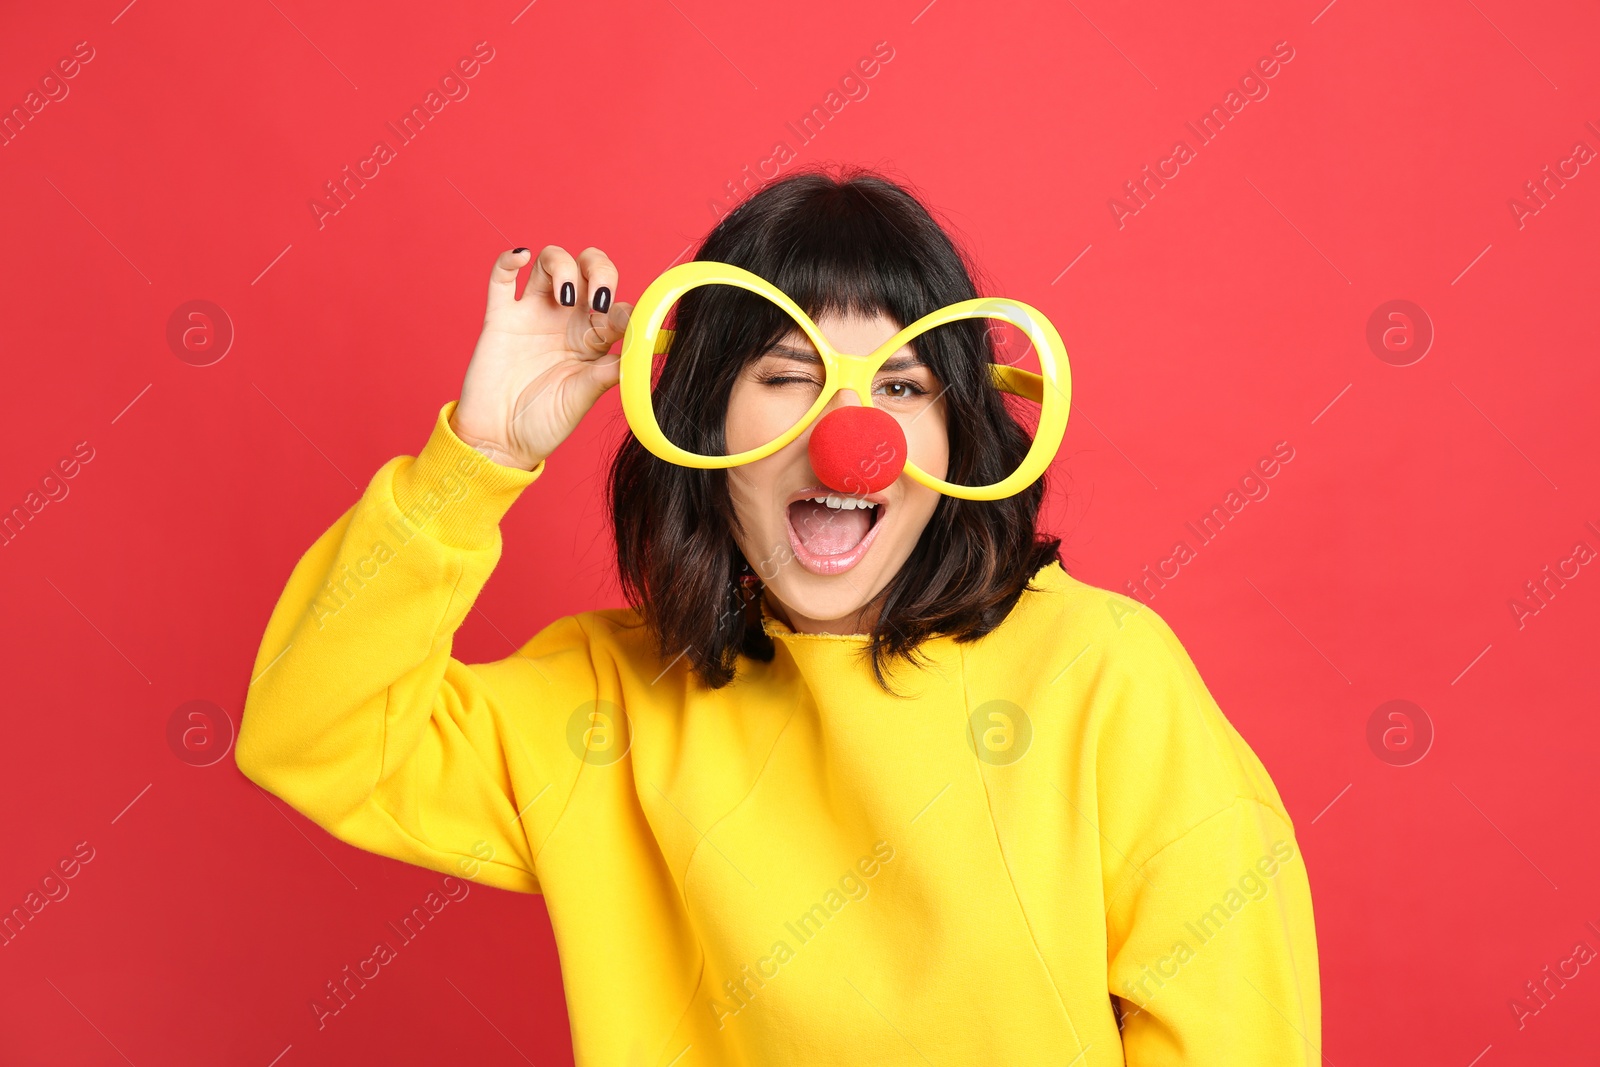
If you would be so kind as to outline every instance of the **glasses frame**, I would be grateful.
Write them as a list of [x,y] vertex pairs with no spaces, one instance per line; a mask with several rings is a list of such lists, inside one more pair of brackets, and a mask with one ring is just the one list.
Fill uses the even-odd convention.
[[[1010,323],[1028,336],[1038,356],[1042,374],[1003,364],[989,364],[996,388],[1040,403],[1041,414],[1031,447],[1018,469],[1003,480],[984,486],[961,486],[933,476],[907,459],[903,470],[915,481],[944,495],[971,500],[996,500],[1021,492],[1044,472],[1061,446],[1070,407],[1071,378],[1068,356],[1058,331],[1042,313],[1021,301],[984,296],[947,305],[909,324],[867,356],[838,352],[806,313],[775,285],[747,270],[728,263],[695,260],[667,269],[646,288],[635,304],[622,341],[618,382],[624,414],[635,436],[653,455],[675,464],[698,469],[725,469],[766,458],[799,438],[841,390],[853,390],[864,406],[873,407],[872,383],[881,365],[905,343],[940,325],[969,318],[996,318]],[[655,355],[668,351],[675,331],[662,328],[669,310],[688,290],[716,283],[734,285],[764,297],[784,310],[815,345],[825,369],[824,385],[817,399],[795,425],[766,444],[728,456],[704,456],[685,450],[668,440],[656,419],[651,391]]]

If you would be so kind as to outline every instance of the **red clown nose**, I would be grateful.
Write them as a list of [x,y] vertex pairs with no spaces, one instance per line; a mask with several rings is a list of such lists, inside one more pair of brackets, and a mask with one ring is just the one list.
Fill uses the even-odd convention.
[[809,444],[810,462],[819,479],[830,488],[845,494],[862,495],[884,490],[899,477],[907,457],[907,442],[898,420],[881,409],[862,406],[839,407],[823,417],[812,427]]

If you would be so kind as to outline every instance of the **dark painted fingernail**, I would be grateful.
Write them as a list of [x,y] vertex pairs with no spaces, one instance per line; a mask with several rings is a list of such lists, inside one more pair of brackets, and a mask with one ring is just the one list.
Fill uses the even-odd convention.
[[519,254],[528,251],[528,247],[519,247],[513,249],[513,254]]
[[607,312],[611,304],[611,292],[609,287],[601,286],[595,292],[593,298],[593,310],[600,312]]
[[572,282],[564,282],[561,287],[559,300],[561,305],[570,307],[575,306],[575,288]]

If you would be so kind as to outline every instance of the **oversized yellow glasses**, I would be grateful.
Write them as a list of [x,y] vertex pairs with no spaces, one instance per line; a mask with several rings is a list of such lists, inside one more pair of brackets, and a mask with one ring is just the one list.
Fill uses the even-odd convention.
[[[1021,301],[984,297],[961,301],[936,310],[905,327],[867,356],[837,352],[807,314],[776,286],[744,268],[721,262],[693,261],[670,268],[654,280],[636,302],[621,345],[620,396],[628,425],[644,447],[663,460],[687,467],[710,469],[734,467],[770,456],[802,435],[840,390],[853,390],[864,406],[875,407],[872,387],[882,365],[902,346],[935,328],[966,319],[990,319],[1018,329],[1038,358],[1039,373],[1003,363],[989,364],[992,383],[997,389],[1040,405],[1029,451],[1016,469],[989,485],[959,485],[934,476],[905,456],[904,471],[917,482],[948,496],[977,500],[1003,499],[1023,490],[1045,471],[1062,442],[1070,404],[1070,367],[1060,334],[1042,313]],[[659,423],[652,391],[655,356],[669,352],[674,331],[663,327],[669,313],[683,295],[696,287],[716,284],[734,286],[765,298],[788,314],[820,354],[824,379],[819,392],[788,426],[757,447],[727,455],[700,455],[670,441]]]

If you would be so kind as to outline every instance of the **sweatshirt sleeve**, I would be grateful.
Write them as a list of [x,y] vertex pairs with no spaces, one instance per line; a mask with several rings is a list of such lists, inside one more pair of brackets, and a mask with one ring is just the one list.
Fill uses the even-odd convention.
[[1266,770],[1217,706],[1185,651],[1163,621],[1146,607],[1125,634],[1131,654],[1121,672],[1118,707],[1100,736],[1103,828],[1122,848],[1107,852],[1108,985],[1119,1007],[1126,1064],[1134,1067],[1317,1067],[1321,1058],[1319,969],[1309,879],[1294,829]]
[[448,427],[454,401],[440,411],[430,437],[416,458],[399,456],[377,471],[361,498],[318,539],[297,563],[269,620],[252,672],[234,758],[242,773],[342,840],[372,852],[505,889],[538,893],[537,861],[543,840],[554,830],[582,763],[565,744],[567,719],[596,695],[597,684],[586,631],[575,616],[556,621],[503,661],[471,666],[451,657],[453,638],[501,555],[500,519],[525,488],[543,473],[498,465],[463,443]]

